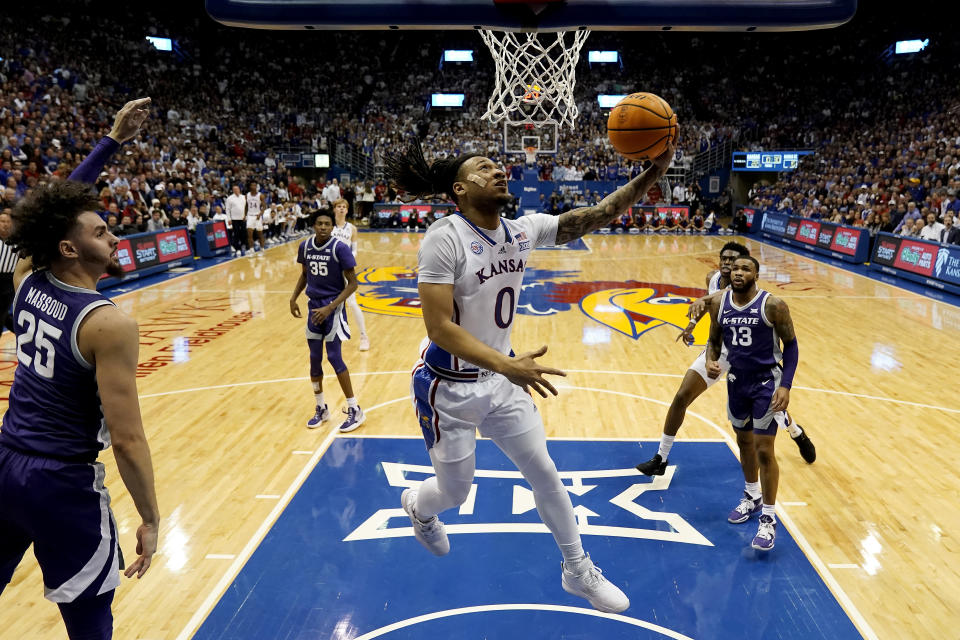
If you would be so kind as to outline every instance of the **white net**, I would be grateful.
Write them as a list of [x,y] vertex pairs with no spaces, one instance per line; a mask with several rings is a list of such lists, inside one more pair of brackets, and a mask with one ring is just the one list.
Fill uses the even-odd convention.
[[488,102],[488,109],[482,117],[495,124],[503,120],[512,123],[540,123],[551,122],[572,128],[578,115],[574,94],[576,81],[575,70],[582,46],[589,35],[589,30],[549,33],[507,32],[480,30],[481,36],[488,47],[494,60],[496,69],[495,87]]

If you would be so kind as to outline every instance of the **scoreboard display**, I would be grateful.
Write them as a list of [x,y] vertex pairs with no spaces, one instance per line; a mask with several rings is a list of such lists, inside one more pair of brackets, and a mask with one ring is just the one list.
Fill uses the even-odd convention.
[[732,171],[778,172],[795,170],[798,166],[802,157],[814,153],[810,151],[753,151],[741,152],[732,153]]

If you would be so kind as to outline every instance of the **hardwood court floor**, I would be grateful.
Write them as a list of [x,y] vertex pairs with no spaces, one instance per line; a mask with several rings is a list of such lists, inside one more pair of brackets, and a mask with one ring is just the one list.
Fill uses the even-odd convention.
[[[953,638],[960,602],[960,551],[955,537],[960,525],[955,499],[960,492],[955,353],[960,342],[960,309],[768,246],[748,241],[763,266],[761,285],[789,302],[799,338],[801,360],[790,408],[818,445],[818,462],[805,466],[790,439],[780,436],[781,487],[778,506],[783,520],[867,638]],[[188,638],[319,456],[330,428],[310,432],[303,426],[313,410],[302,321],[290,316],[287,301],[298,273],[292,244],[116,297],[119,305],[138,319],[141,329],[141,404],[154,459],[162,521],[159,553],[143,581],[124,581],[114,602],[117,639]],[[650,299],[681,287],[702,287],[726,238],[591,236],[588,251],[536,251],[527,280],[530,294],[544,293],[516,323],[513,342],[517,352],[550,345],[543,362],[569,370],[559,397],[539,401],[549,436],[656,439],[679,379],[700,350],[679,346],[668,322],[685,308]],[[373,349],[361,354],[352,342],[343,349],[357,395],[369,414],[360,434],[413,435],[419,430],[407,400],[409,373],[424,331],[414,303],[416,252],[421,235],[361,234],[359,258],[365,280],[361,302],[394,315],[365,314]],[[29,553],[0,599],[0,637],[37,640],[65,637],[55,606],[43,600],[39,570]],[[728,433],[723,384],[707,392],[691,409],[679,438],[716,438]],[[134,558],[134,533],[138,520],[109,453],[103,456],[125,557]],[[323,383],[336,421],[343,398],[335,379]],[[8,332],[0,344],[8,361],[16,360]],[[0,383],[11,380],[14,363],[3,362]],[[653,293],[632,281],[664,284]]]

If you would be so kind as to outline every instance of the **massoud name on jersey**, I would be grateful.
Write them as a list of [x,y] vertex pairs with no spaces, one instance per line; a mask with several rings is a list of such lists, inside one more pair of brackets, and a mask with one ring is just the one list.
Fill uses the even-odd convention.
[[44,293],[40,292],[31,286],[25,298],[25,302],[42,312],[57,320],[63,320],[67,314],[68,308],[66,304]]

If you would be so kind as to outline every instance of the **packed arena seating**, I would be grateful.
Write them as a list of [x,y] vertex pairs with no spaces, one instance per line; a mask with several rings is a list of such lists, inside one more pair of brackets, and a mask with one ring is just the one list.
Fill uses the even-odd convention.
[[[467,32],[264,32],[230,29],[213,23],[200,9],[139,15],[105,15],[92,0],[82,3],[59,0],[42,5],[47,15],[38,20],[25,5],[0,11],[0,180],[4,187],[0,208],[7,208],[36,182],[67,174],[109,128],[114,110],[133,96],[152,95],[157,112],[140,138],[97,184],[106,212],[128,213],[133,228],[145,225],[152,207],[210,217],[233,184],[257,181],[271,199],[305,201],[325,185],[295,180],[277,159],[277,151],[294,144],[321,151],[333,140],[354,144],[377,163],[417,131],[430,158],[476,150],[508,166],[523,160],[502,154],[502,128],[480,120],[492,80],[492,63],[477,35]],[[817,33],[759,34],[752,40],[715,35],[593,33],[586,47],[620,49],[625,66],[578,66],[577,96],[582,113],[575,130],[562,133],[557,156],[539,158],[541,178],[632,174],[639,167],[618,157],[605,140],[605,116],[596,105],[595,94],[650,89],[665,97],[680,115],[683,159],[730,139],[743,148],[815,148],[802,168],[750,193],[754,204],[863,224],[908,199],[930,209],[957,208],[960,131],[957,124],[956,46],[948,33],[927,35],[942,45],[904,61],[886,62],[879,54],[896,38],[888,24],[878,19]],[[434,91],[466,92],[468,106],[461,112],[425,111],[429,95]],[[438,65],[441,50],[466,43],[480,54],[473,66]],[[175,52],[158,52],[143,37],[152,34],[176,38]],[[375,200],[382,203],[395,195],[379,183]],[[586,204],[604,194],[587,194],[569,204]],[[886,91],[893,85],[914,87],[916,91]],[[350,186],[342,191],[351,201],[356,195]]]

